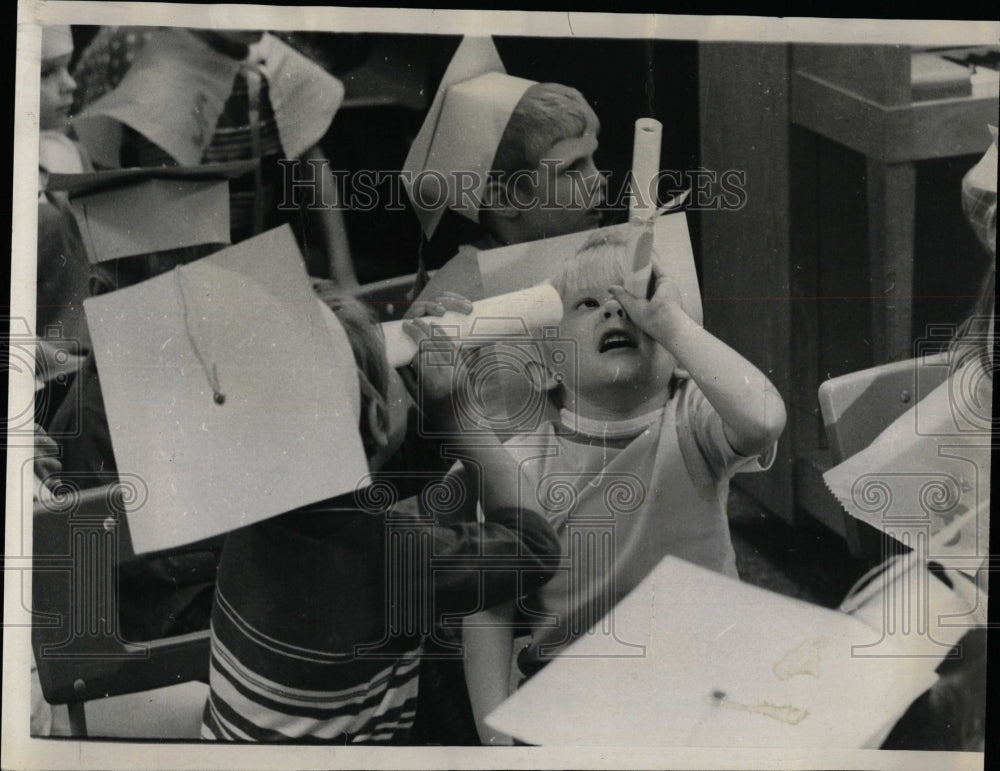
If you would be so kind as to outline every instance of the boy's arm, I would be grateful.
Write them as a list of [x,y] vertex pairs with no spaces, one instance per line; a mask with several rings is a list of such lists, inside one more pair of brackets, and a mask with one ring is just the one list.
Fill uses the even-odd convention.
[[777,439],[784,427],[786,418],[785,407],[780,395],[765,375],[745,358],[696,323],[682,308],[679,293],[673,281],[657,273],[654,269],[657,281],[655,294],[649,301],[638,298],[620,287],[612,287],[611,291],[633,321],[643,330],[675,356],[680,366],[687,370],[723,421],[726,437],[735,451],[747,457],[765,452]]
[[[478,349],[468,346],[457,347],[452,338],[439,334],[432,334],[430,325],[421,318],[404,322],[404,330],[417,342],[418,352],[415,360],[421,385],[421,409],[456,455],[469,461],[464,464],[482,492],[482,506],[487,515],[493,510],[518,507],[518,465],[516,459],[490,429],[468,430],[461,427],[456,410],[461,408],[458,400],[453,398],[453,390],[462,384],[455,384],[455,361],[460,356],[477,356]],[[449,302],[449,309],[457,309],[456,300],[452,296],[440,298]],[[461,300],[471,309],[471,302]]]
[[486,725],[485,718],[509,696],[513,645],[513,631],[512,626],[514,615],[513,602],[466,618],[463,629],[463,640],[465,647],[465,673],[474,717],[481,742],[486,746],[512,745],[512,739]]
[[314,208],[313,214],[320,231],[329,262],[330,276],[344,289],[353,289],[358,286],[342,211],[339,205],[326,205],[327,196],[333,196],[336,191],[336,182],[330,170],[330,165],[322,151],[317,144],[302,155],[305,160],[321,161],[314,164],[316,192],[314,201],[318,203]]

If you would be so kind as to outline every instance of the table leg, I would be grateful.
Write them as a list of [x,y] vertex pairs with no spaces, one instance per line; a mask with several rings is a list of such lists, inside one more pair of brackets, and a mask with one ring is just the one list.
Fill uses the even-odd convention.
[[867,161],[867,194],[868,202],[870,279],[872,310],[874,363],[879,364],[912,357],[912,336],[913,278],[916,171],[913,162],[886,164],[870,157]]

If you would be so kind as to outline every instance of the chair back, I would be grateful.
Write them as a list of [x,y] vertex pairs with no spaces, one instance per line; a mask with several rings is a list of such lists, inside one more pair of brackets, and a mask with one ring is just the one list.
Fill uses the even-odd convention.
[[[56,484],[52,500],[35,503],[33,515],[32,646],[43,696],[50,705],[68,704],[73,734],[87,733],[82,705],[90,700],[150,690],[191,681],[208,682],[210,633],[206,630],[149,641],[135,642],[124,639],[120,631],[118,585],[121,566],[153,555],[136,556],[128,532],[123,496],[133,494],[127,483],[120,482],[84,490]],[[175,552],[205,549],[204,541]]]
[[846,374],[823,382],[817,393],[834,464],[836,464],[869,446],[874,439],[894,421],[913,406],[917,400],[944,382],[948,376],[948,355],[943,353],[878,366]]

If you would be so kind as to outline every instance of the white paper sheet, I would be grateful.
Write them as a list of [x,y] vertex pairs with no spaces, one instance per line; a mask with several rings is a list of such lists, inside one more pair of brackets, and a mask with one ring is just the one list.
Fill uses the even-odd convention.
[[[874,630],[854,617],[775,594],[669,557],[613,610],[613,634],[591,633],[577,641],[488,717],[489,725],[530,744],[545,745],[834,748],[861,747],[870,741],[874,728],[900,716],[912,700],[936,681],[936,659],[888,655],[858,658],[851,648],[878,637]],[[624,643],[646,645],[644,656],[618,657]]]
[[965,526],[951,539],[934,539],[925,556],[972,575],[989,553],[991,462],[991,420],[992,384],[987,378],[976,378],[971,364],[929,393],[915,407],[898,418],[866,448],[824,474],[824,481],[849,514],[914,547],[919,539],[928,539],[969,511],[975,514],[964,517]]
[[[479,252],[478,259],[485,293],[488,297],[533,286],[553,276],[564,262],[572,258],[594,231],[582,232]],[[683,211],[658,217],[654,229],[653,261],[663,274],[674,277],[680,292],[682,305],[689,315],[700,324],[703,319],[702,304],[686,217]],[[606,228],[634,239],[637,227],[626,223]]]
[[[141,477],[149,492],[126,504],[133,544],[138,553],[183,545],[355,489],[369,473],[357,427],[358,418],[350,394],[358,388],[353,355],[343,330],[326,325],[291,232],[283,226],[182,268],[179,282],[176,270],[129,288],[85,301],[118,469]],[[213,378],[225,401],[219,405],[213,396]]]

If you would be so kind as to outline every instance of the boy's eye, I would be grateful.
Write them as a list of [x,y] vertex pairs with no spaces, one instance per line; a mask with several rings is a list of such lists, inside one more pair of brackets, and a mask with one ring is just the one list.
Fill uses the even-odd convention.
[[594,308],[599,307],[600,304],[597,299],[590,297],[578,300],[574,305],[574,309],[585,308]]

